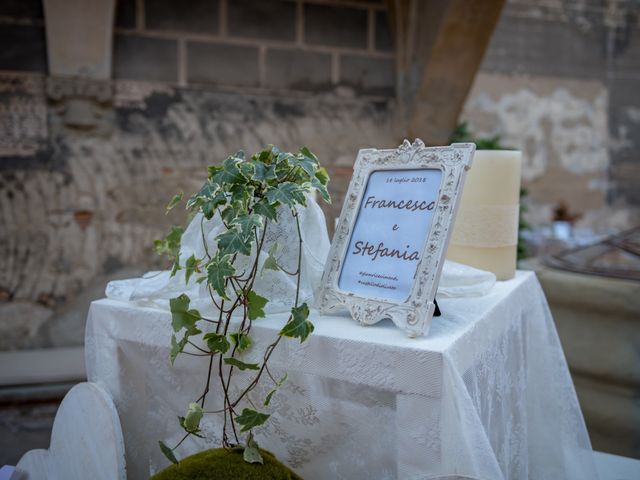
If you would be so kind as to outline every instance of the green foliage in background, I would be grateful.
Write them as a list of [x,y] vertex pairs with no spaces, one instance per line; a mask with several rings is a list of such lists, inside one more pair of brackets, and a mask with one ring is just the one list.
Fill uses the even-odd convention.
[[[505,146],[500,143],[500,138],[498,135],[491,137],[480,137],[476,138],[472,135],[466,122],[460,122],[457,126],[449,142],[454,143],[459,142],[461,143],[466,142],[475,143],[477,150],[511,150],[512,148]],[[526,206],[521,200],[529,194],[525,188],[520,188],[520,213],[519,217],[517,255],[518,260],[526,258],[528,255],[526,244],[521,234],[522,231],[530,229],[530,225],[525,221],[523,215],[526,211]]]
[[[207,318],[191,306],[191,299],[184,293],[170,300],[173,332],[171,339],[170,361],[172,365],[180,355],[200,356],[208,365],[201,395],[195,394],[184,415],[178,417],[178,425],[185,433],[173,447],[160,440],[160,449],[172,463],[179,463],[174,450],[190,436],[204,437],[200,424],[203,416],[209,414],[224,415],[222,446],[227,449],[240,447],[246,463],[264,463],[265,459],[253,437],[252,430],[268,421],[270,415],[260,410],[266,406],[286,378],[276,379],[269,370],[268,361],[281,339],[287,337],[305,341],[314,330],[306,303],[299,304],[302,250],[302,238],[297,209],[306,206],[307,195],[317,191],[326,202],[330,201],[327,187],[329,176],[314,154],[304,146],[296,153],[284,152],[273,146],[269,146],[248,158],[240,151],[230,156],[219,165],[209,166],[207,180],[199,190],[186,201],[186,209],[192,214],[202,213],[201,227],[204,256],[181,259],[179,254],[182,227],[173,227],[164,239],[155,242],[156,251],[173,261],[172,276],[183,275],[186,284],[192,279],[205,285],[217,313],[215,318]],[[264,269],[280,270],[296,279],[297,287],[289,319],[273,342],[267,346],[257,363],[247,361],[243,354],[255,347],[250,331],[254,322],[265,316],[264,308],[270,300],[259,295],[253,288],[256,279]],[[260,258],[269,222],[277,222],[281,208],[290,209],[296,222],[298,254],[297,270],[293,272],[283,271],[276,261],[277,243],[269,249],[267,258],[260,264]],[[204,221],[216,217],[226,228],[215,239],[215,248],[211,248],[205,240]],[[205,402],[213,382],[217,382],[215,389],[223,394],[223,404],[215,411],[205,410]],[[232,388],[235,370],[251,373],[253,379],[238,393],[238,388]],[[273,384],[270,392],[260,402],[250,395],[263,378]],[[250,256],[254,259],[249,271],[239,271],[237,267],[239,256]],[[167,212],[183,202],[182,193],[171,198]],[[177,466],[175,477],[163,476],[157,478],[195,478],[177,475],[189,469]],[[208,475],[197,478],[223,478]]]

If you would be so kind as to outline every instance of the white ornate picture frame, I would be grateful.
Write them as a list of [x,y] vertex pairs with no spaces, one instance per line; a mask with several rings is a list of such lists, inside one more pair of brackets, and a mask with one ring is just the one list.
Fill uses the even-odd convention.
[[[412,144],[406,140],[395,150],[364,149],[359,151],[354,167],[354,171],[334,236],[316,300],[316,307],[323,313],[346,307],[354,320],[363,325],[372,325],[384,319],[390,319],[410,337],[427,335],[435,308],[434,300],[466,174],[471,164],[476,145],[470,143],[459,143],[444,147],[427,147],[418,139]],[[423,222],[405,222],[403,235],[411,236],[412,243],[421,243],[405,251],[383,249],[364,243],[353,238],[359,230],[371,232],[373,221],[364,222],[360,216],[365,193],[374,192],[369,185],[374,173],[379,194],[381,182],[401,184],[408,181],[405,186],[394,185],[394,192],[411,190],[422,195],[431,195],[431,201],[423,201],[419,204],[425,207],[425,214],[414,218],[429,218]],[[351,272],[363,265],[365,253],[375,261],[381,251],[387,269],[383,273]],[[407,262],[396,262],[401,278],[389,272],[389,263],[398,260],[411,260],[416,267],[411,266],[412,278],[407,278]],[[386,208],[392,203],[373,203],[377,197],[367,193],[366,208]],[[414,208],[418,202],[399,201],[396,197],[393,208],[398,205],[405,210],[408,205]],[[416,181],[426,182],[422,190],[410,183]],[[388,230],[376,224],[374,233]],[[411,242],[402,239],[402,244],[409,248]],[[368,276],[366,280],[351,280],[364,275]],[[420,230],[422,235],[415,236],[415,230]],[[389,231],[398,229],[395,223]],[[347,254],[357,254],[353,260]],[[380,296],[371,291],[383,292]],[[395,288],[403,282],[404,287]]]

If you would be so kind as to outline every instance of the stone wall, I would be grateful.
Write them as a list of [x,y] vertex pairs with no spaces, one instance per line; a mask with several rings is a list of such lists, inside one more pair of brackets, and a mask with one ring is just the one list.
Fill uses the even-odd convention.
[[[338,214],[357,150],[365,146],[396,147],[407,132],[395,105],[395,54],[384,0],[188,0],[142,0],[119,0],[116,11],[113,59],[113,83],[76,85],[48,77],[43,11],[39,0],[4,0],[0,5],[0,265],[0,349],[81,343],[83,320],[89,300],[100,295],[107,279],[161,266],[149,247],[171,224],[183,221],[177,211],[165,218],[165,201],[176,191],[192,192],[204,178],[204,165],[217,162],[239,147],[251,151],[271,142],[289,150],[307,144],[329,168],[334,205],[325,209],[329,220]],[[601,230],[626,228],[640,221],[640,165],[636,153],[640,138],[640,97],[637,93],[640,58],[637,9],[632,1],[509,0],[463,114],[476,134],[501,134],[504,143],[525,150],[524,180],[530,191],[530,221],[548,223],[552,206],[562,199],[584,214],[583,224]],[[68,121],[73,105],[59,91],[94,91],[90,108],[79,112],[80,122]]]
[[[113,59],[114,81],[108,85],[48,78],[42,11],[37,1],[16,1],[0,5],[0,38],[6,46],[0,56],[0,225],[0,349],[23,348],[82,343],[83,320],[90,299],[102,296],[107,279],[163,266],[151,250],[152,240],[163,235],[170,224],[183,222],[185,217],[176,211],[166,218],[163,206],[176,191],[194,192],[206,177],[206,165],[218,162],[237,149],[253,152],[270,142],[291,150],[305,144],[318,154],[332,176],[333,205],[326,208],[327,218],[334,218],[339,211],[357,149],[372,145],[396,146],[403,138],[394,120],[394,59],[385,7],[381,1],[337,2],[272,1],[268,2],[190,0],[188,9],[179,0],[121,1],[117,7]],[[70,125],[67,116],[72,105],[59,92],[101,92],[104,101],[93,101],[79,125]]]
[[553,207],[564,201],[571,211],[583,215],[577,225],[593,229],[597,232],[618,231],[640,223],[640,124],[638,88],[640,84],[640,5],[629,1],[573,0],[536,2],[529,0],[512,0],[507,3],[478,76],[462,115],[475,133],[482,135],[500,135],[503,143],[524,150],[523,182],[529,191],[528,221],[536,225],[550,222]]

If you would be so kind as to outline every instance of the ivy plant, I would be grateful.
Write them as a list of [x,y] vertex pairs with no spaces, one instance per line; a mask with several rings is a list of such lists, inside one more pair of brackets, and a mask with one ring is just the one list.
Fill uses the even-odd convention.
[[[209,166],[207,179],[202,188],[186,201],[186,209],[193,215],[202,213],[201,230],[205,256],[181,259],[179,253],[183,228],[174,226],[165,238],[155,242],[155,251],[170,258],[173,263],[171,275],[184,275],[185,284],[192,279],[205,284],[217,313],[214,318],[207,318],[191,306],[189,295],[182,294],[170,300],[173,333],[170,348],[171,365],[181,355],[202,357],[208,368],[201,392],[195,392],[191,402],[186,406],[184,416],[178,416],[178,425],[184,432],[181,440],[171,447],[160,440],[160,449],[171,462],[178,463],[175,451],[189,436],[203,437],[200,425],[204,414],[223,415],[222,446],[226,448],[244,446],[244,460],[250,463],[263,463],[252,430],[268,421],[270,415],[265,412],[273,396],[287,379],[274,377],[268,366],[269,359],[281,340],[287,337],[304,342],[315,328],[309,319],[309,305],[299,302],[303,238],[301,234],[298,212],[306,203],[308,194],[316,192],[327,202],[331,202],[327,188],[329,178],[326,169],[321,167],[316,156],[305,146],[296,153],[283,152],[274,146],[269,146],[248,158],[240,151],[230,156],[219,165]],[[266,346],[258,363],[245,362],[243,352],[257,347],[251,336],[252,323],[265,316],[265,308],[270,301],[253,290],[256,279],[264,269],[279,270],[296,278],[297,286],[288,320],[272,343]],[[265,259],[261,261],[266,230],[271,222],[277,222],[282,209],[290,209],[297,227],[297,269],[291,272],[283,270],[276,261],[277,244],[270,246]],[[216,218],[226,227],[215,239],[215,248],[207,244],[204,233],[204,221]],[[222,393],[222,404],[220,410],[206,411],[205,403],[212,388]],[[252,378],[242,390],[231,388],[236,370],[249,373]],[[259,403],[250,395],[262,380],[272,384],[268,394]],[[238,264],[241,255],[254,259],[248,271],[239,271]],[[183,202],[183,194],[172,197],[167,207],[167,212]]]

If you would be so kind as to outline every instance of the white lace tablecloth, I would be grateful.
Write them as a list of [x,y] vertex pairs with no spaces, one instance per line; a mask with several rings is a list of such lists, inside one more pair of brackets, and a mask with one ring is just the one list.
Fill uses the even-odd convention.
[[[484,297],[439,300],[444,315],[434,319],[428,338],[409,339],[389,322],[364,328],[346,317],[312,315],[316,330],[304,345],[294,340],[281,342],[271,361],[274,369],[289,372],[289,380],[271,402],[272,416],[256,439],[307,479],[489,479],[589,480],[597,477],[588,436],[564,357],[544,295],[533,273],[519,272],[514,280],[499,283]],[[208,364],[199,357],[180,356],[172,368],[169,363],[170,313],[115,300],[100,300],[91,305],[86,336],[86,361],[89,380],[100,383],[113,397],[123,426],[129,479],[144,478],[168,464],[157,447],[159,439],[175,444],[182,435],[176,419],[201,391]],[[203,427],[210,440],[190,438],[176,451],[180,457],[219,443],[221,429],[216,416],[209,416]],[[286,315],[272,315],[256,323],[252,332],[258,346],[266,346],[285,322]]]

